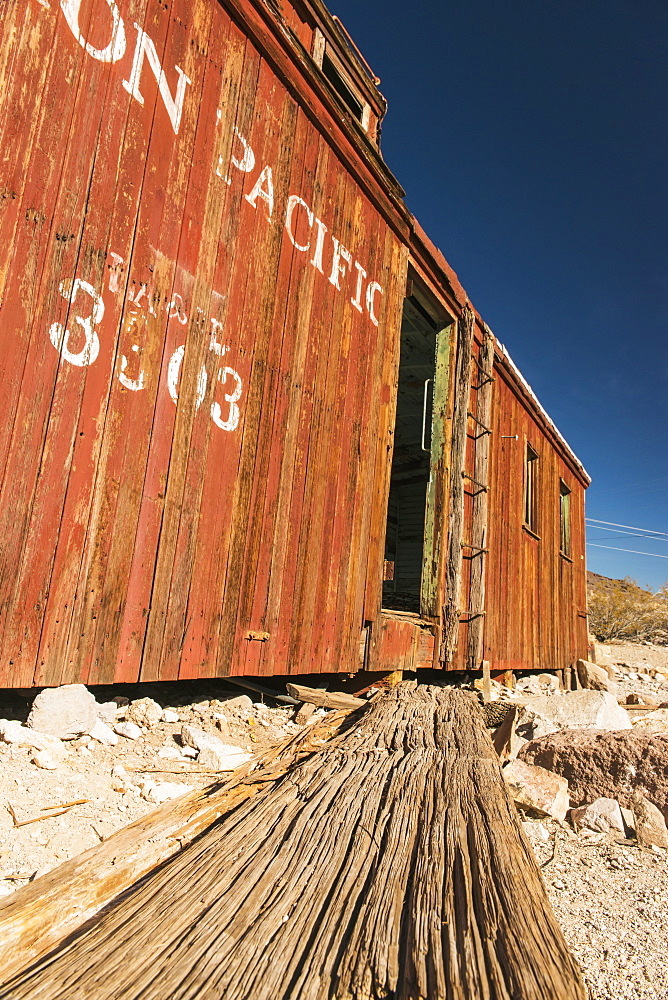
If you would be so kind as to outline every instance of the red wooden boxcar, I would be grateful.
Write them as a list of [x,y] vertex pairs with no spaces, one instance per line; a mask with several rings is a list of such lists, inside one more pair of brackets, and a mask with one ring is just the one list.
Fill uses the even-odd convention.
[[586,652],[583,496],[588,479],[511,362],[473,310],[451,269],[407,211],[376,144],[385,105],[375,78],[339,23],[314,0],[5,0],[0,21],[0,367],[0,684],[18,686],[203,677],[436,667],[566,667]]

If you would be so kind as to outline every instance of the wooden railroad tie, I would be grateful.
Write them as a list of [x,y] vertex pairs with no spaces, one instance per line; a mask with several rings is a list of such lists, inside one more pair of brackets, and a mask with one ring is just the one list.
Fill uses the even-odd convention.
[[[339,1000],[586,1000],[583,983],[553,915],[533,855],[503,782],[500,766],[474,698],[465,692],[403,683],[348,715],[330,716],[218,792],[228,796],[229,808],[206,831],[134,885],[116,884],[117,898],[47,954],[0,988],[4,1000]],[[28,924],[25,906],[39,907],[39,879],[0,907],[0,939],[7,928]],[[65,915],[76,865],[68,861],[57,904]],[[97,849],[104,858],[112,838]],[[57,886],[57,871],[45,877]]]

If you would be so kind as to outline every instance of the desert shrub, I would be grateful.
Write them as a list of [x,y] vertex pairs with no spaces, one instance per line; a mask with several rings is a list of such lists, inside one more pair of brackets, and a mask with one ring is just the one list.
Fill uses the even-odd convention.
[[617,580],[599,578],[590,586],[588,603],[589,613],[589,628],[599,641],[618,640],[626,639],[632,641],[644,640],[660,643],[668,643],[668,582],[656,594],[643,589],[632,579]]

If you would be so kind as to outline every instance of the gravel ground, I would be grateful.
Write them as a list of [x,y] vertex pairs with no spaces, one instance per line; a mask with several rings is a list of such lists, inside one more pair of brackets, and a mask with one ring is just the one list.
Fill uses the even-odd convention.
[[[243,692],[205,681],[178,685],[122,686],[90,689],[101,703],[121,694],[134,698],[151,696],[164,708],[171,708],[178,716],[178,722],[144,726],[140,740],[119,739],[117,746],[106,746],[86,736],[66,744],[66,752],[55,770],[44,770],[34,764],[32,749],[0,742],[0,900],[62,862],[98,844],[119,829],[154,809],[156,805],[143,797],[141,785],[145,779],[184,785],[184,791],[208,785],[219,776],[188,758],[165,759],[161,754],[167,746],[173,752],[182,745],[180,734],[182,723],[189,723],[221,739],[219,719],[223,715],[228,725],[223,741],[250,753],[280,742],[303,728],[293,723],[294,708],[271,707],[244,697],[242,708],[228,708],[228,698],[238,700]],[[26,722],[32,698],[5,691],[0,697],[0,717]],[[125,771],[128,779],[119,781],[111,772],[120,765]],[[37,818],[67,806],[65,813],[51,818]]]
[[[668,856],[665,850],[648,850],[636,847],[635,842],[582,831],[579,836],[548,821],[531,821],[523,823],[540,865],[548,894],[568,944],[579,963],[592,1000],[666,1000],[668,996]],[[557,839],[557,851],[553,858],[555,835]]]

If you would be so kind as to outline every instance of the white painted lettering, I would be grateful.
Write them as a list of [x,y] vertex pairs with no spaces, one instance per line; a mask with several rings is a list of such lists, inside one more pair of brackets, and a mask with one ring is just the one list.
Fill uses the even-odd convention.
[[[185,351],[185,345],[181,345],[174,353],[170,359],[168,366],[167,383],[169,394],[176,405],[179,397],[178,384]],[[197,390],[195,409],[199,409],[206,393],[208,378],[204,365],[203,364],[198,375]]]
[[139,89],[140,80],[144,63],[145,56],[158,84],[159,91],[171,122],[174,133],[178,134],[182,115],[186,86],[192,82],[178,65],[174,66],[179,76],[175,96],[172,97],[164,71],[161,66],[156,48],[152,40],[136,22],[135,27],[138,33],[132,68],[129,80],[123,80],[122,85],[140,104],[144,105],[144,99]]
[[185,345],[181,345],[174,353],[170,359],[168,366],[167,381],[168,390],[173,402],[177,405],[178,399],[178,384],[181,367],[185,351]]
[[274,200],[274,192],[272,171],[270,166],[265,166],[259,176],[251,191],[245,197],[248,202],[255,208],[258,197],[266,203],[267,207],[269,220],[271,220],[273,214]]
[[238,373],[228,366],[219,369],[218,379],[224,386],[229,375],[235,384],[232,391],[224,394],[224,399],[229,403],[229,412],[226,420],[222,420],[222,410],[220,404],[215,401],[211,404],[211,418],[218,427],[226,431],[234,431],[239,424],[240,410],[238,404],[243,388],[243,383]]
[[86,317],[74,315],[74,321],[84,330],[85,341],[83,346],[79,352],[75,352],[70,349],[71,334],[69,329],[58,323],[52,324],[49,331],[49,336],[52,343],[64,359],[73,365],[81,367],[93,364],[99,354],[100,344],[98,336],[94,329],[102,320],[104,313],[104,304],[102,298],[88,282],[75,278],[71,285],[69,281],[61,281],[59,288],[60,293],[69,301],[70,306],[74,306],[74,301],[79,291],[85,292],[92,298],[93,303],[91,315]]
[[374,301],[377,294],[384,295],[384,290],[378,282],[370,282],[367,288],[366,297],[366,304],[369,315],[372,322],[375,326],[378,326],[378,319],[375,312],[375,306]]
[[324,274],[322,263],[323,251],[325,235],[328,231],[326,226],[320,219],[316,218],[315,222],[317,229],[316,243],[313,257],[310,262],[315,267],[322,273]]
[[112,17],[112,33],[110,43],[103,49],[98,49],[92,46],[82,35],[79,25],[79,17],[82,0],[60,0],[60,7],[68,25],[77,41],[91,57],[103,62],[113,63],[121,59],[125,53],[126,47],[126,38],[124,25],[116,4],[113,0],[105,0]]
[[[121,359],[120,370],[118,374],[118,379],[124,387],[132,391],[138,391],[143,389],[145,384],[145,371],[141,368],[137,379],[131,379],[126,373],[129,363],[126,355],[121,355]],[[140,350],[138,345],[133,345],[131,350],[137,354]]]
[[296,249],[304,252],[309,250],[310,246],[310,241],[303,245],[297,244],[292,228],[292,220],[295,208],[299,205],[303,207],[306,212],[309,228],[312,228],[314,220],[314,214],[304,200],[300,197],[296,195],[291,195],[288,200],[286,211],[285,228],[291,242]]
[[181,325],[186,325],[188,321],[188,317],[184,309],[184,305],[182,297],[178,293],[174,293],[167,307],[168,315],[169,319],[177,318]]
[[[233,127],[234,134],[239,140],[243,148],[243,154],[240,160],[231,154],[231,164],[241,171],[247,173],[252,171],[255,165],[255,156],[253,151],[248,142],[240,132],[236,126]],[[231,179],[227,174],[223,175],[221,171],[223,164],[223,159],[220,155],[216,172],[217,176],[221,177],[226,184],[231,184]]]
[[211,318],[211,332],[209,349],[214,352],[217,356],[222,357],[225,353],[229,352],[229,347],[224,345],[217,340],[217,333],[223,329],[223,324],[219,321],[212,317]]
[[363,283],[363,280],[367,277],[367,273],[357,260],[355,260],[354,265],[357,270],[357,280],[355,297],[350,299],[352,304],[360,313],[363,311],[361,299]]
[[[331,273],[329,279],[330,283],[340,290],[339,277],[343,277],[347,272],[347,266],[352,265],[352,258],[351,254],[339,241],[336,237],[332,237],[334,246],[334,250]],[[346,262],[344,265],[341,260]]]

